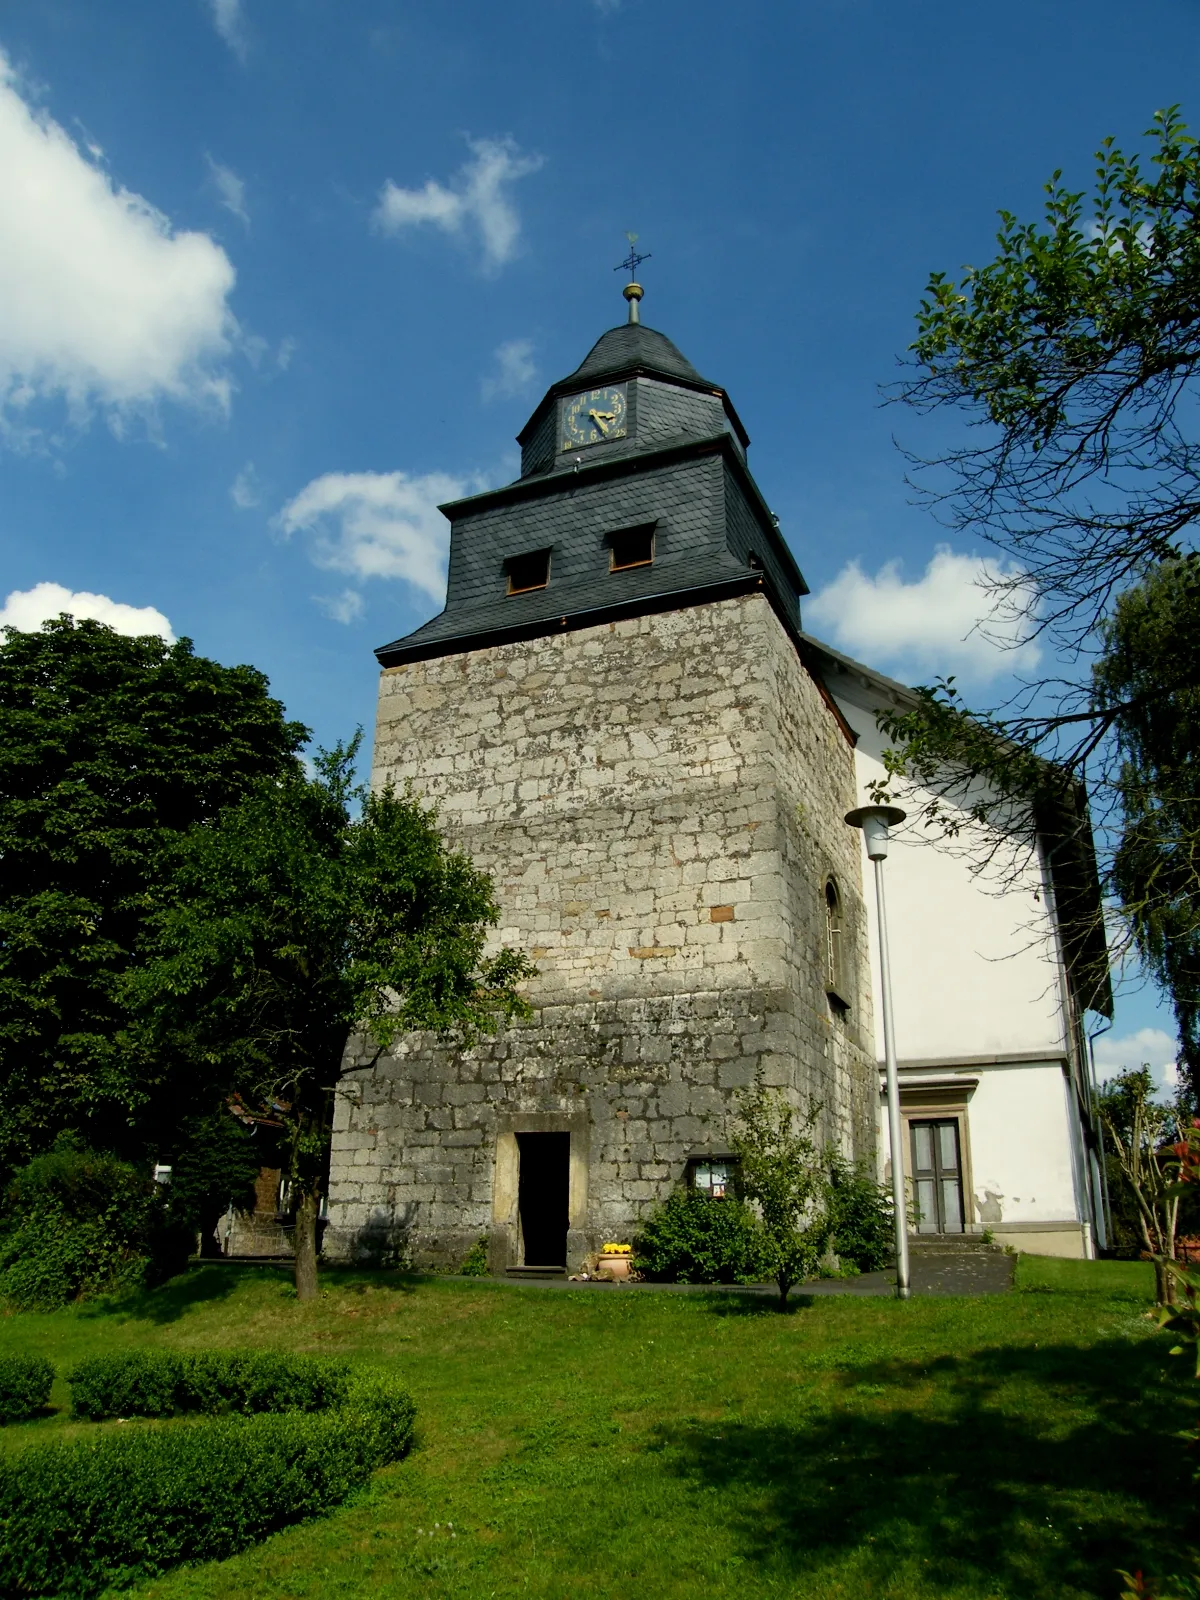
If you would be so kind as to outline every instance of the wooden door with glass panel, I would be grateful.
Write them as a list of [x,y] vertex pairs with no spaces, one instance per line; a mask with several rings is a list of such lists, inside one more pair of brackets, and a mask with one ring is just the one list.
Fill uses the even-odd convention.
[[964,1229],[963,1191],[959,1124],[956,1118],[910,1120],[911,1162],[914,1196],[918,1212],[917,1231],[921,1234],[963,1233]]

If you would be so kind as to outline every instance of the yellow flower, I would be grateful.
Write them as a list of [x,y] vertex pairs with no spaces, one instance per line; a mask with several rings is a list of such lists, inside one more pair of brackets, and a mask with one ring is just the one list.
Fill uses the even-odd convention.
[[602,1247],[602,1254],[632,1255],[632,1248],[629,1244],[611,1243],[605,1243]]

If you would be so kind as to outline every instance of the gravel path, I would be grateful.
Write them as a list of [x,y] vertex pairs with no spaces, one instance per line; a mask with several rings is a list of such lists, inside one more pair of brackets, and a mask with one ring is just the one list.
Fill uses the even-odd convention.
[[[910,1265],[913,1295],[975,1295],[1001,1293],[1012,1289],[1015,1257],[999,1251],[923,1251],[917,1248],[912,1254]],[[600,1280],[577,1282],[560,1276],[537,1279],[512,1276],[499,1281],[519,1287],[542,1287],[598,1293],[714,1293],[773,1297],[778,1294],[774,1285],[739,1286],[626,1283],[618,1284]],[[794,1288],[793,1297],[836,1295],[880,1296],[894,1294],[894,1272],[883,1271],[863,1274],[856,1278],[819,1280]]]

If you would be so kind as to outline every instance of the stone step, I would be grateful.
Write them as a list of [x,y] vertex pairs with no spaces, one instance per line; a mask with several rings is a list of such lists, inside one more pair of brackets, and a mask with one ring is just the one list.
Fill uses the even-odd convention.
[[1003,1246],[990,1242],[986,1242],[978,1236],[967,1235],[909,1236],[909,1247],[910,1255],[915,1253],[931,1255],[1004,1254]]
[[506,1269],[506,1275],[510,1277],[537,1279],[557,1278],[566,1276],[566,1266],[532,1266],[511,1266]]

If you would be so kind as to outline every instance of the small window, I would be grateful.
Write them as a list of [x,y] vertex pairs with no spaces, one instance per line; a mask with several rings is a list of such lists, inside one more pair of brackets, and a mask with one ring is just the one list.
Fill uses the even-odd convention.
[[690,1187],[712,1198],[722,1198],[734,1196],[735,1190],[736,1160],[731,1157],[692,1159],[689,1169]]
[[840,899],[833,879],[828,879],[825,886],[826,968],[826,987],[831,996],[843,1007],[847,1004],[843,998],[845,991],[844,960],[844,931]]
[[546,587],[548,583],[551,553],[549,548],[509,558],[505,563],[506,591],[510,596]]
[[655,524],[649,524],[619,531],[609,536],[610,562],[610,571],[615,572],[652,564],[654,557]]

